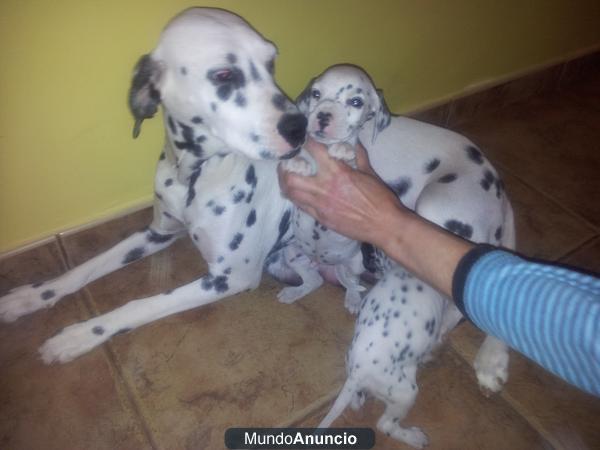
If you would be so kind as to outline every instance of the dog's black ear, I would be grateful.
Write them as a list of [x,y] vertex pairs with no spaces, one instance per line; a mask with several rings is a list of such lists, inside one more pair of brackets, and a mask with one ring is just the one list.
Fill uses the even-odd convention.
[[295,102],[301,113],[308,116],[309,111],[309,107],[311,96],[312,91],[312,87],[317,77],[313,77],[309,82],[302,92],[299,95],[296,99]]
[[162,66],[148,54],[141,57],[135,67],[132,82],[129,93],[129,106],[135,120],[133,131],[133,137],[137,138],[140,132],[141,126],[144,119],[153,117],[157,111],[161,100],[161,96],[159,86],[162,74]]

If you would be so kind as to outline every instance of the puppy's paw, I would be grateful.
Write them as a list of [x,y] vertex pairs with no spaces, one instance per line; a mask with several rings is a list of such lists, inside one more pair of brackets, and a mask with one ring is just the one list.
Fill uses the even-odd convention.
[[313,166],[309,161],[302,157],[296,156],[296,157],[286,160],[280,162],[281,167],[285,170],[290,172],[299,174],[304,176],[313,175]]
[[336,143],[329,146],[328,151],[329,155],[335,158],[350,164],[355,161],[356,153],[354,147],[347,143]]
[[6,295],[0,298],[0,320],[6,322],[12,322],[23,316],[34,312],[41,309],[53,306],[61,298],[56,290],[45,285],[37,284],[32,285],[25,285],[17,288],[11,291]]
[[95,324],[91,321],[74,324],[65,328],[56,335],[48,340],[40,347],[39,351],[41,358],[47,365],[55,362],[62,363],[68,362],[80,356],[106,341],[110,336],[103,326]]

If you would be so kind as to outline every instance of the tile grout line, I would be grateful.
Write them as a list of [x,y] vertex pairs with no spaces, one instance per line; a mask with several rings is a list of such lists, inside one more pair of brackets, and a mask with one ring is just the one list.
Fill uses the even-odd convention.
[[587,247],[591,247],[594,243],[595,241],[599,241],[600,240],[599,235],[595,235],[585,241],[580,245],[579,245],[568,251],[563,255],[556,260],[559,261],[563,261],[570,257],[579,251]]
[[[108,342],[96,350],[102,350],[109,363],[109,368],[122,387],[129,404],[145,438],[152,449],[158,449],[159,447],[142,412],[141,408],[119,364],[110,342]],[[95,305],[91,292],[84,286],[81,300],[84,308],[90,317],[100,314]],[[57,243],[64,264],[67,270],[73,269],[73,262],[72,262],[61,235],[57,233],[54,237]]]

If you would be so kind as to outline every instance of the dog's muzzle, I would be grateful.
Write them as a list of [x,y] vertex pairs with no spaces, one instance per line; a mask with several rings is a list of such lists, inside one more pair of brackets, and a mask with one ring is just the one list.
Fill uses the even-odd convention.
[[290,159],[296,156],[300,153],[301,149],[300,147],[297,148],[279,157],[280,160],[285,160]]
[[276,126],[279,133],[288,143],[291,147],[295,148],[302,144],[304,140],[308,121],[303,114],[284,114]]

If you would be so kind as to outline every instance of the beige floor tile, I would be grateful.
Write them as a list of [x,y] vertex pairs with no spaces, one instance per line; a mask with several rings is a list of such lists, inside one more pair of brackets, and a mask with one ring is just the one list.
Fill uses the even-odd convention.
[[[66,365],[45,366],[38,358],[37,349],[46,339],[68,324],[82,320],[86,314],[81,304],[81,294],[68,297],[50,310],[41,311],[10,324],[0,324],[0,447],[7,449],[107,449],[136,449],[147,448],[147,441],[138,417],[132,409],[123,385],[116,376],[104,352],[100,351],[84,357],[73,363]],[[0,292],[24,283],[35,282],[53,277],[64,270],[57,245],[52,243],[4,260],[0,261]]]
[[[256,291],[234,296],[226,300],[164,319],[112,340],[110,344],[125,377],[133,388],[141,410],[160,448],[221,448],[225,429],[234,426],[273,426],[293,417],[340,385],[345,351],[352,333],[352,317],[344,310],[341,289],[329,285],[292,306],[277,303],[276,293],[283,286],[266,276]],[[183,239],[165,252],[137,262],[91,285],[89,289],[97,309],[102,312],[113,309],[129,300],[168,289],[197,278],[205,271],[205,265],[189,240]],[[88,243],[105,243],[115,239],[120,226],[114,223],[64,239],[71,260],[78,262],[88,256]],[[138,230],[139,224],[130,222],[125,226]]]
[[[435,360],[423,368],[419,374],[419,383],[420,391],[415,404],[408,416],[403,422],[403,426],[418,426],[427,434],[430,442],[428,449],[458,450],[477,449],[537,449],[544,448],[544,440],[501,398],[486,398],[479,392],[474,375],[470,367],[450,348],[446,347]],[[349,408],[333,423],[331,427],[368,427],[376,429],[376,423],[384,409],[383,403],[369,398],[361,410],[355,412]],[[376,431],[376,442],[375,449],[409,449],[410,447]],[[315,427],[331,405],[327,406],[296,426]]]

